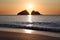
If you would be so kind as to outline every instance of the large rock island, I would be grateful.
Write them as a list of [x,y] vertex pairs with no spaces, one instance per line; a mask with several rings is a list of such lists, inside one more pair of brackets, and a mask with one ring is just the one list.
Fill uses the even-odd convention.
[[28,11],[26,10],[23,11],[18,13],[17,15],[29,15]]

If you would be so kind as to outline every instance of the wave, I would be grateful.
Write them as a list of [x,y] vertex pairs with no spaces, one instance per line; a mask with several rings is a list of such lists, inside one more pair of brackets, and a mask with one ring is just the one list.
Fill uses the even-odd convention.
[[5,23],[1,24],[0,23],[0,27],[11,28],[19,28],[20,29],[21,28],[26,29],[30,29],[34,30],[43,31],[55,32],[60,33],[60,23],[47,22],[9,22],[11,23],[7,23],[3,24]]

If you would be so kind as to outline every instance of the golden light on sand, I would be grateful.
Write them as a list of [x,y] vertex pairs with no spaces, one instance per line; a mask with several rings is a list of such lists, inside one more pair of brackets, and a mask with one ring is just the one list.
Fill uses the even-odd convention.
[[33,4],[30,3],[26,5],[26,9],[29,13],[31,16],[31,12],[33,9]]

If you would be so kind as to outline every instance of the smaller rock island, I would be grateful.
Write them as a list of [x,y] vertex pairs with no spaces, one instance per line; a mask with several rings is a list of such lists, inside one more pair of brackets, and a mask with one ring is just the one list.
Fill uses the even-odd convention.
[[34,11],[34,9],[31,13],[31,15],[41,15],[38,11]]

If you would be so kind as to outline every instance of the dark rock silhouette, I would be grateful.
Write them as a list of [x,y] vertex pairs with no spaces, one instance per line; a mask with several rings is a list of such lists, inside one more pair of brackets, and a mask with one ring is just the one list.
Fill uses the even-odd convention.
[[26,10],[23,11],[18,13],[17,15],[29,15],[28,11]]
[[[23,11],[18,13],[16,14],[18,15],[29,15],[29,12],[26,10]],[[34,11],[34,9],[31,13],[31,15],[43,15],[38,12],[39,11]]]
[[43,15],[38,12],[39,11],[34,11],[34,9],[31,13],[31,15]]

